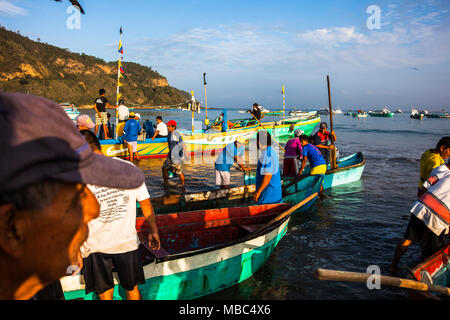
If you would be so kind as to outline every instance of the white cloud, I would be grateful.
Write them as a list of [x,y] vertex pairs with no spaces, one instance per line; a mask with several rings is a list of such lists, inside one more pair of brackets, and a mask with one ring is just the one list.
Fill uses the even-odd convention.
[[326,29],[327,28],[310,31],[300,33],[298,36],[299,39],[303,40],[319,45],[335,46],[337,45],[349,43],[351,42],[360,44],[368,42],[367,38],[364,34],[356,32],[356,28],[354,26],[350,27],[338,27]]
[[23,16],[27,16],[29,12],[25,9],[17,6],[10,1],[6,0],[0,0],[0,14],[4,14],[14,16],[18,15]]

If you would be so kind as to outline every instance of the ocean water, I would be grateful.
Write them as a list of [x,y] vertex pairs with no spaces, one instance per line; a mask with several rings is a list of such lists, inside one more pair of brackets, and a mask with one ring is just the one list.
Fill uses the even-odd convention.
[[[422,153],[429,148],[433,148],[441,137],[450,135],[450,119],[425,119],[421,121],[409,118],[409,114],[403,113],[390,118],[369,117],[357,118],[340,114],[333,117],[337,139],[336,144],[341,156],[361,151],[367,159],[361,181],[327,190],[325,199],[320,199],[306,212],[292,216],[287,232],[265,264],[253,277],[239,284],[208,296],[203,299],[230,299],[247,300],[260,299],[297,300],[408,299],[408,292],[404,289],[383,286],[380,290],[369,290],[364,283],[353,283],[315,280],[313,274],[317,268],[362,272],[366,272],[369,266],[375,265],[380,267],[382,274],[386,275],[397,244],[405,232],[409,217],[409,210],[414,203],[419,175],[419,160]],[[189,164],[184,167],[187,192],[215,189],[214,163],[201,165]],[[142,159],[137,164],[144,172],[151,197],[160,196],[168,192],[162,186],[161,166],[165,159]],[[136,110],[146,119],[161,115],[165,121],[176,119],[180,128],[191,129],[191,112],[178,110]],[[420,260],[420,245],[412,244],[399,263],[399,276],[406,277],[407,272],[402,266],[414,267]],[[232,169],[232,183],[237,186],[243,183],[242,173]],[[228,109],[228,119],[245,118],[246,114],[239,113],[237,109]],[[208,114],[211,120],[221,111],[209,109]],[[201,115],[195,114],[196,120],[204,121],[203,110]],[[329,122],[329,116],[321,116],[322,120]],[[276,119],[278,117],[267,117],[263,120]],[[90,110],[81,113],[94,114]]]

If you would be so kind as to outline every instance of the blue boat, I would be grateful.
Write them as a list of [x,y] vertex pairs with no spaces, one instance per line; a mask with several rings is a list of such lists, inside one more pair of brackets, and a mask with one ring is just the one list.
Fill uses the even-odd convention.
[[[327,171],[324,177],[323,184],[324,190],[341,185],[351,183],[360,180],[365,166],[365,159],[362,153],[360,152],[342,158],[337,161],[338,168],[331,170],[330,164],[327,167]],[[284,186],[292,184],[295,181],[301,181],[303,178],[300,180],[296,177],[287,177],[283,176],[282,178]],[[255,183],[255,175],[248,176],[247,174],[244,178],[246,185],[251,185]],[[310,172],[309,164],[307,165],[302,173],[302,177],[309,176]]]

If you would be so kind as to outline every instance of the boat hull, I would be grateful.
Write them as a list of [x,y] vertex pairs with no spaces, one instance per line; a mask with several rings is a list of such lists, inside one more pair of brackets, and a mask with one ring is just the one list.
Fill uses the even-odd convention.
[[[235,141],[238,137],[242,137],[247,140],[254,136],[258,130],[258,126],[250,126],[252,127],[238,129],[227,132],[201,133],[188,134],[181,132],[187,151],[190,155],[201,153],[209,153],[214,154],[220,151],[227,145]],[[163,158],[167,156],[169,150],[167,140],[167,138],[158,138],[156,139],[147,139],[144,141],[138,141],[137,146],[137,151],[140,157],[145,158]],[[100,143],[103,154],[107,156],[114,157],[126,158],[129,156],[127,146],[116,139],[112,139],[108,140],[101,140]]]
[[[342,158],[337,162],[338,168],[333,171],[328,163],[327,167],[327,171],[324,176],[323,185],[324,190],[327,189],[354,182],[360,180],[365,167],[365,159],[362,153],[360,152]],[[255,183],[255,176],[249,177],[247,174],[244,179],[246,184],[250,185]],[[298,178],[292,177],[287,177],[283,176],[282,179],[285,185],[292,183],[292,182]],[[304,170],[303,175],[308,176],[310,173],[310,168],[308,164]]]
[[[182,253],[153,258],[144,263],[145,284],[138,285],[144,300],[160,300],[193,299],[214,293],[243,281],[250,277],[261,268],[282,238],[286,234],[289,220],[289,216],[266,228],[260,233],[246,237],[241,237],[237,240],[208,248],[189,251]],[[243,222],[247,219],[260,219],[259,213],[251,213],[238,217],[224,208],[211,213],[220,215],[216,220],[208,220],[208,213],[199,211],[189,212],[184,223],[194,221],[194,216],[203,217],[205,226],[213,229],[216,225],[220,227],[226,220],[220,218],[239,219]],[[82,276],[69,277],[61,278],[62,285],[66,299],[97,299],[96,295],[92,293],[86,295],[83,282]],[[291,206],[284,204],[261,206],[264,214],[268,220],[286,210]],[[126,293],[118,283],[116,274],[114,274],[115,285],[114,294],[114,299],[126,299]],[[138,218],[136,223],[138,231],[145,226],[142,218]],[[169,216],[167,221],[177,219],[184,220],[177,215]],[[176,227],[172,231],[176,242]],[[160,228],[160,234],[164,228]],[[217,238],[223,236],[219,234]],[[145,254],[150,254],[148,250]]]
[[[447,246],[436,253],[418,265],[412,270],[415,280],[441,286],[448,287],[450,284],[450,246]],[[439,299],[439,297],[428,292],[418,291],[414,290],[410,290],[410,294],[411,298],[418,299]],[[413,278],[410,274],[408,278]]]

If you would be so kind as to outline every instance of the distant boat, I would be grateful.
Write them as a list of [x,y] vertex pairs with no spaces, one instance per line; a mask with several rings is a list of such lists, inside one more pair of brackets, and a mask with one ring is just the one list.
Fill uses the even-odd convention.
[[393,112],[395,113],[402,113],[402,110],[400,109],[398,109]]
[[394,113],[390,112],[390,111],[386,106],[384,109],[375,111],[369,112],[370,116],[377,117],[393,117],[394,115]]
[[434,112],[430,114],[427,114],[426,117],[431,118],[439,118],[450,119],[450,114],[447,112],[444,111],[440,112]]
[[64,110],[71,120],[75,123],[76,123],[76,119],[80,114],[80,113],[76,106],[72,103],[68,102],[64,102],[59,104]]
[[358,112],[351,113],[350,111],[350,115],[353,117],[362,118],[366,118],[368,114],[367,112],[360,110],[356,111]]
[[[329,115],[329,109],[327,108],[323,108],[319,110],[318,109],[317,114],[324,115]],[[333,110],[333,115],[337,114],[341,114],[343,113],[341,109],[335,109],[337,110]]]
[[415,109],[412,109],[411,113],[410,118],[413,119],[423,120],[424,116],[424,114]]

